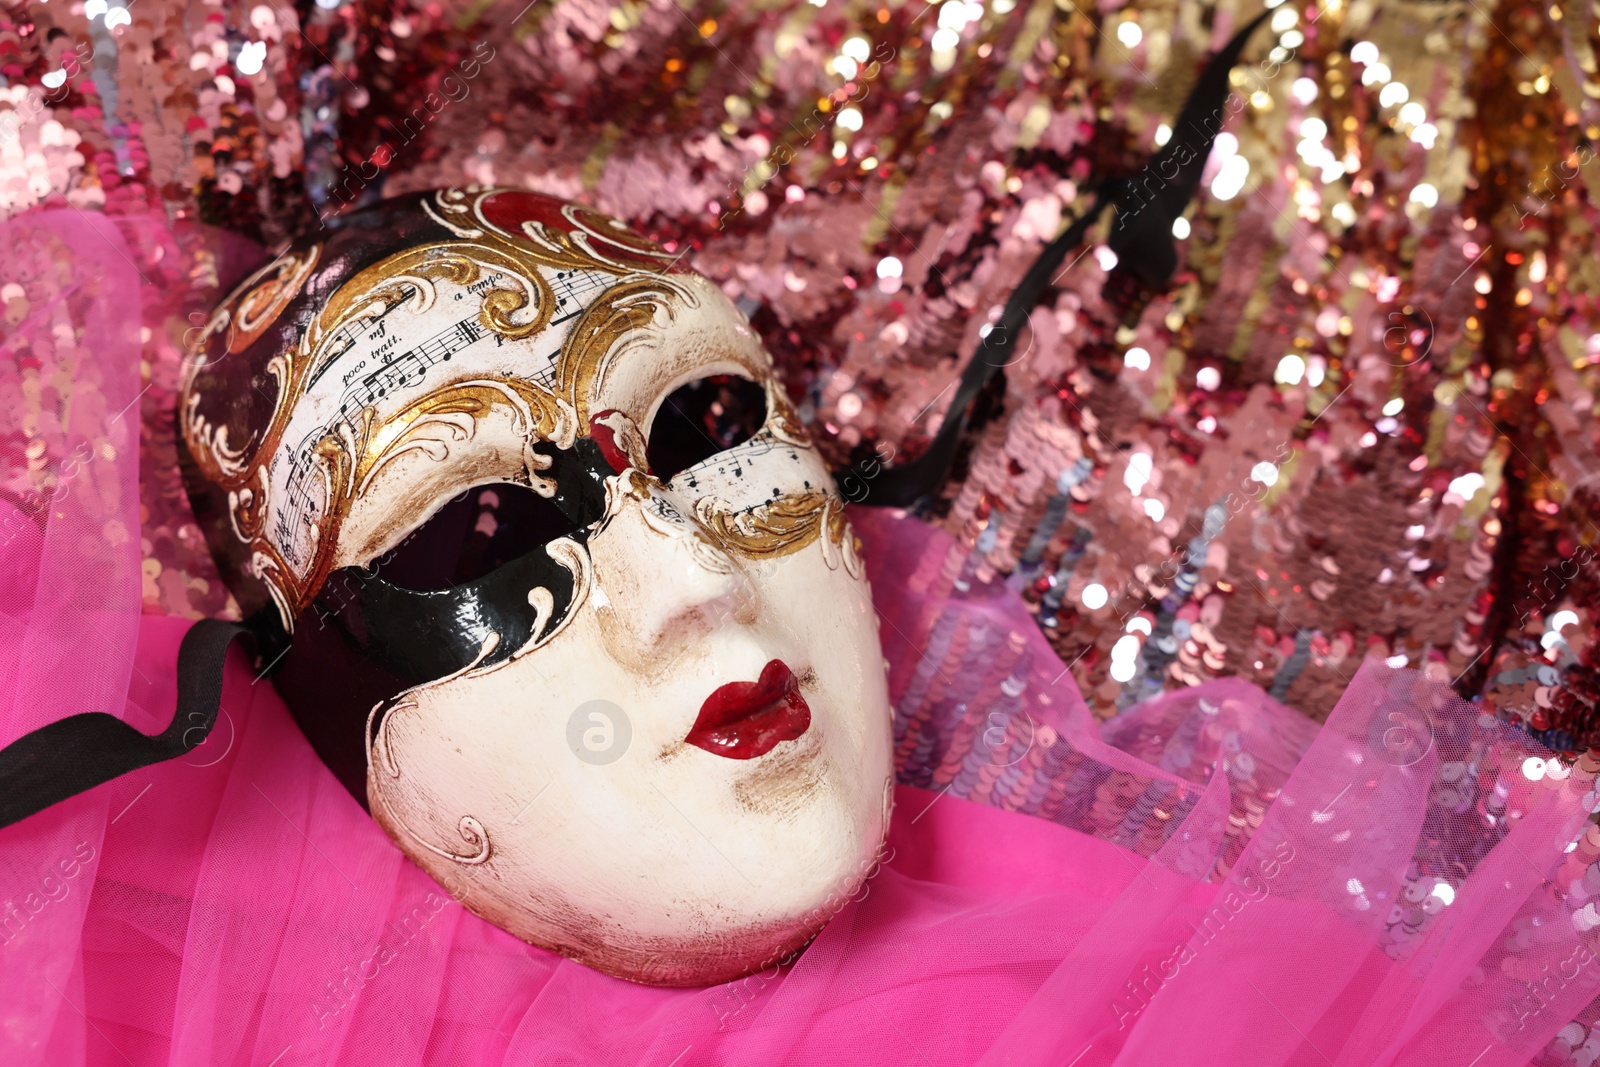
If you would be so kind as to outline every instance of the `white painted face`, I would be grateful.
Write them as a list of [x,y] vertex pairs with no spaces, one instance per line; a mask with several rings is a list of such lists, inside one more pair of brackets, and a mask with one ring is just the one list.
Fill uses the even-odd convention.
[[[570,616],[556,635],[519,657],[413,689],[392,704],[372,739],[368,789],[373,814],[408,854],[478,913],[517,935],[619,976],[662,984],[703,984],[769,964],[808,941],[867,873],[886,829],[890,766],[890,714],[874,613],[852,539],[819,456],[773,413],[759,435],[662,483],[635,470],[610,479],[606,518],[588,541],[589,565]],[[690,284],[700,303],[632,353],[629,395],[600,397],[600,406],[634,408],[648,427],[653,408],[687,378],[727,369],[717,349],[765,362],[753,334],[721,293],[698,279]],[[736,717],[717,731],[718,713]]]
[[[806,944],[868,875],[887,828],[892,790],[891,717],[875,615],[852,535],[827,468],[801,432],[759,339],[717,286],[693,274],[637,266],[654,249],[569,204],[554,223],[542,197],[516,233],[487,190],[421,201],[459,239],[344,283],[369,287],[342,302],[357,330],[325,343],[313,323],[280,378],[302,384],[267,448],[234,450],[189,401],[185,429],[191,449],[250,494],[232,524],[257,561],[253,572],[292,619],[331,568],[366,563],[395,547],[453,497],[472,486],[519,481],[548,496],[559,491],[547,453],[590,435],[610,461],[603,514],[582,539],[559,539],[545,550],[573,575],[571,603],[545,614],[509,658],[491,636],[475,665],[404,691],[374,711],[368,735],[367,795],[372,813],[403,851],[478,914],[517,936],[619,977],[657,984],[706,985],[771,965]],[[717,374],[741,377],[764,387],[767,419],[755,436],[661,480],[647,470],[651,433],[663,401],[682,385]],[[453,348],[448,359],[421,360],[440,339]],[[549,604],[548,590],[528,589],[529,603]],[[451,255],[476,267],[437,269]],[[630,254],[607,256],[608,239]]]

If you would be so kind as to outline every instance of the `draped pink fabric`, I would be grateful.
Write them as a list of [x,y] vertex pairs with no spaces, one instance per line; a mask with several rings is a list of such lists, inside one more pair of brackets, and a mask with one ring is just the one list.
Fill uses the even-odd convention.
[[[1099,726],[1018,598],[1000,588],[955,592],[948,576],[959,551],[946,536],[911,519],[858,511],[896,701],[900,785],[888,852],[878,872],[794,964],[706,990],[658,990],[616,981],[518,941],[471,915],[404,858],[316,758],[271,687],[235,651],[214,736],[184,759],[130,774],[0,832],[0,1061],[9,1067],[629,1064],[1098,1065],[1102,1064],[1511,1066],[1571,1049],[1569,1022],[1600,990],[1593,945],[1600,831],[1586,829],[1594,776],[1560,766],[1526,737],[1411,673],[1366,664],[1320,730],[1249,685],[1231,680],[1158,698]],[[65,415],[40,432],[79,461],[49,498],[49,518],[0,503],[0,744],[74,711],[107,710],[150,732],[171,718],[182,620],[140,615],[136,408],[141,279],[115,226],[68,211],[9,223],[5,246],[25,248],[60,291],[6,334],[6,363],[43,362],[39,381],[94,383],[92,402],[45,405]]]

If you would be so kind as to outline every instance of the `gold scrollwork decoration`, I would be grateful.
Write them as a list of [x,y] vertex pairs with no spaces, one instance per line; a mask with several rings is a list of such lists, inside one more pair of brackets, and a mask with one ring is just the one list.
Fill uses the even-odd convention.
[[[471,672],[499,646],[499,633],[490,632],[473,661],[449,675],[405,689],[387,701],[376,704],[369,713],[364,731],[368,766],[367,779],[369,800],[372,804],[374,817],[398,840],[397,829],[416,844],[436,855],[468,866],[481,864],[489,859],[493,851],[488,834],[480,820],[470,815],[461,816],[455,830],[472,851],[460,852],[433,844],[415,831],[396,815],[388,801],[389,782],[400,778],[403,772],[395,758],[390,734],[393,723],[405,712],[419,709],[414,694],[442,686]],[[381,722],[374,723],[386,703],[388,708]]]
[[248,480],[253,466],[246,455],[245,448],[233,446],[229,438],[228,427],[223,425],[212,425],[198,410],[201,397],[197,392],[190,392],[180,404],[180,423],[193,459],[209,479],[223,484],[237,486]]
[[762,559],[783,557],[799,551],[825,535],[824,555],[847,559],[853,554],[853,536],[843,513],[843,502],[829,493],[812,489],[803,493],[787,495],[749,509],[734,509],[715,496],[705,496],[696,502],[696,517],[722,546],[745,556]]
[[[212,428],[198,412],[199,394],[191,393],[184,406],[184,432],[204,474],[223,489],[235,489],[250,479],[253,466],[266,464],[281,444],[292,411],[323,365],[342,351],[350,332],[404,303],[414,312],[428,311],[437,299],[436,281],[445,280],[463,287],[477,286],[487,276],[495,276],[498,282],[482,294],[479,317],[484,328],[509,340],[526,338],[547,328],[557,302],[539,266],[558,265],[529,242],[515,242],[490,234],[480,240],[443,242],[412,247],[368,266],[341,285],[304,329],[298,346],[269,360],[267,370],[277,383],[274,412],[263,435],[252,445],[233,447],[224,428]],[[589,261],[590,269],[601,269],[600,263]]]
[[[303,249],[286,251],[245,278],[221,301],[195,338],[185,337],[185,348],[191,357],[200,357],[209,339],[224,330],[228,332],[224,350],[225,356],[240,354],[256,341],[264,330],[273,323],[302,288],[320,259],[322,245],[317,243]],[[207,364],[205,358],[190,358],[186,369],[190,379]]]
[[300,251],[288,251],[248,278],[236,301],[232,302],[232,330],[228,350],[230,354],[237,354],[248,348],[277,317],[299,292],[319,261],[322,248],[320,242]]
[[[363,444],[354,468],[356,496],[364,495],[376,473],[403,452],[421,450],[435,460],[443,460],[448,448],[441,440],[421,438],[416,432],[431,425],[443,425],[454,441],[466,441],[476,435],[476,424],[498,408],[511,410],[514,430],[529,442],[550,441],[560,448],[570,448],[576,436],[577,419],[570,405],[535,382],[510,376],[462,381],[416,400],[383,423]],[[537,488],[540,482],[530,461],[528,475]]]
[[[322,520],[312,530],[314,556],[302,580],[272,551],[273,567],[257,569],[257,575],[271,588],[275,602],[291,604],[293,610],[284,613],[286,627],[309,604],[332,567],[334,540],[353,502],[364,494],[382,468],[407,452],[420,451],[435,460],[444,460],[450,448],[446,440],[419,432],[429,428],[443,429],[450,440],[465,441],[475,437],[478,422],[497,409],[510,410],[514,429],[530,447],[536,441],[549,441],[564,449],[572,446],[578,422],[569,404],[533,381],[509,376],[464,381],[420,398],[380,424],[371,408],[365,409],[354,419],[337,423],[312,449],[323,488]],[[525,449],[524,462],[532,487],[553,494],[555,486],[537,474],[541,457]],[[270,549],[270,543],[257,528],[255,544]]]
[[623,279],[591,303],[570,331],[557,360],[555,384],[557,394],[573,406],[581,426],[587,428],[590,419],[589,398],[598,394],[611,367],[617,363],[631,344],[649,343],[644,327],[670,325],[681,310],[698,307],[698,299],[690,288],[665,275],[642,274]]
[[809,449],[811,442],[781,382],[774,376],[769,376],[764,383],[768,413],[764,428],[780,441],[792,446]]
[[257,468],[255,482],[228,492],[229,509],[228,516],[235,535],[240,541],[248,543],[261,534],[265,518],[265,504],[268,494],[266,471],[262,468]]
[[[666,273],[680,258],[660,248],[656,243],[630,229],[626,224],[585,206],[567,203],[559,211],[566,226],[554,226],[535,220],[524,220],[514,233],[490,221],[483,209],[485,201],[496,194],[526,192],[503,187],[471,187],[467,190],[446,189],[435,194],[433,205],[423,204],[431,218],[463,238],[500,238],[533,245],[550,266],[563,270],[590,270],[622,275],[638,273]],[[631,262],[614,259],[601,246],[609,246],[636,258]]]

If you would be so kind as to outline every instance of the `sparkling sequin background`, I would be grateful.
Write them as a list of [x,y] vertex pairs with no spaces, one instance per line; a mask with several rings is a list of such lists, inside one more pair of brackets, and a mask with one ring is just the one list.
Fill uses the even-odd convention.
[[[1313,714],[1327,711],[1363,655],[1417,665],[1572,748],[1593,734],[1588,558],[1596,276],[1589,200],[1596,115],[1592,11],[1519,5],[1400,8],[1340,4],[1279,8],[1232,79],[1243,105],[1214,150],[1201,200],[1176,228],[1183,265],[1172,291],[1125,298],[1103,245],[1064,270],[1000,396],[980,401],[980,426],[936,514],[974,548],[961,582],[1018,582],[1097,706],[1106,711],[1163,687],[1241,673]],[[676,6],[671,4],[367,5],[107,5],[16,5],[0,40],[10,111],[0,151],[0,199],[8,212],[50,204],[217,224],[272,246],[367,198],[435,184],[512,183],[588,200],[668,242],[742,301],[784,364],[806,417],[837,459],[913,454],[939,425],[954,374],[1037,249],[1084,205],[1093,182],[1134,173],[1164,136],[1201,57],[1241,20],[1235,12],[1194,6],[1095,12],[1058,4]],[[179,296],[147,325],[148,600],[155,611],[216,614],[225,602],[176,490],[166,418],[189,307]],[[47,397],[26,388],[6,427],[31,460],[11,490],[38,490],[51,476]],[[156,245],[144,271],[205,286],[208,255]],[[27,293],[9,291],[7,315],[27,315]]]
[[[1600,460],[1592,415],[1600,363],[1597,6],[1579,0],[1415,3],[1327,0],[1278,5],[1233,72],[1229,112],[1196,201],[1174,227],[1180,266],[1170,289],[1145,289],[1105,246],[1109,215],[1062,270],[1000,385],[978,398],[973,431],[931,516],[957,538],[957,550],[931,566],[954,591],[1007,582],[1020,591],[1098,715],[1212,678],[1241,675],[1315,718],[1327,714],[1364,657],[1417,667],[1563,752],[1600,742],[1594,509]],[[0,212],[59,207],[118,218],[147,284],[141,417],[146,610],[195,617],[235,611],[188,512],[175,465],[172,404],[189,333],[248,261],[225,233],[259,244],[256,261],[342,211],[383,195],[438,185],[504,184],[587,201],[662,241],[738,299],[781,363],[802,416],[838,465],[913,458],[945,419],[955,377],[1032,259],[1109,178],[1141,179],[1205,57],[1260,9],[1250,4],[1005,0],[761,2],[203,2],[196,0],[0,3]],[[9,349],[0,366],[0,491],[42,522],[77,449],[112,446],[64,439],[61,413],[95,386],[71,380],[71,286],[44,249],[7,249],[0,302],[8,330],[38,314],[59,318],[55,351]]]

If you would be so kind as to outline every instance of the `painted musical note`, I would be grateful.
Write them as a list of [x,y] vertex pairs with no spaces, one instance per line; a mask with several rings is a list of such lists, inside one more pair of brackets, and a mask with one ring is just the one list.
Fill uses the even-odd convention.
[[550,283],[557,297],[557,311],[563,313],[552,319],[550,326],[557,326],[579,316],[586,310],[593,297],[615,283],[614,279],[604,273],[589,271],[556,272]]

